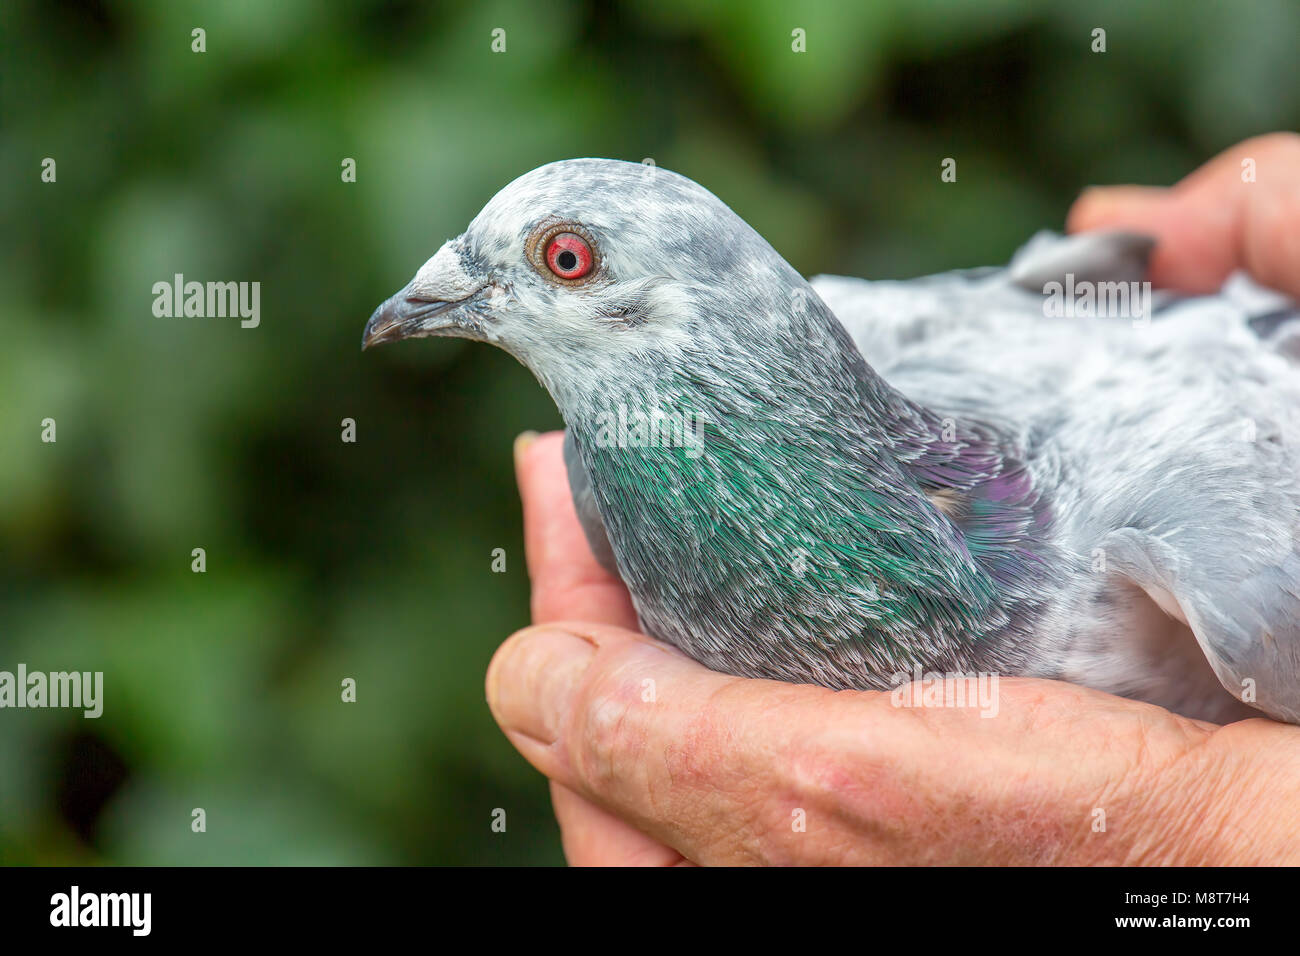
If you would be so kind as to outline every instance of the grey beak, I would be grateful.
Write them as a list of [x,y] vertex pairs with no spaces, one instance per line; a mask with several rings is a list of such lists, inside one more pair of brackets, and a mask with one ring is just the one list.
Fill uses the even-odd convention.
[[459,240],[450,240],[442,246],[434,256],[423,265],[407,286],[384,302],[370,317],[363,334],[363,350],[374,345],[410,338],[443,335],[474,337],[483,317],[475,314],[474,301],[488,283],[467,271]]
[[367,322],[363,335],[362,349],[385,343],[413,337],[435,336],[457,327],[457,312],[467,299],[447,301],[423,299],[412,295],[409,286],[389,298],[375,310]]

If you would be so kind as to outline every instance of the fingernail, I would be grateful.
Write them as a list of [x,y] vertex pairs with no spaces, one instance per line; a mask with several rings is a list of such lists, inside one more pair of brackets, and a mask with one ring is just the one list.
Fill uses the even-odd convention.
[[552,626],[535,626],[516,633],[502,647],[492,661],[487,682],[488,705],[499,725],[504,729],[520,732],[548,744],[557,740],[575,692],[595,655],[595,647],[591,641],[574,633]]
[[517,468],[521,460],[523,454],[526,450],[539,436],[538,432],[532,430],[528,430],[519,434],[515,439],[513,445],[513,453],[515,462]]

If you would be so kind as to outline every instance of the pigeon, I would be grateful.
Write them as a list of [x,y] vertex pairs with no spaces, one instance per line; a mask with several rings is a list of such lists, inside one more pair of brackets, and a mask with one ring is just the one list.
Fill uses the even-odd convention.
[[595,557],[627,584],[643,630],[720,672],[848,689],[889,690],[918,675],[1016,675],[1065,680],[1218,723],[1258,715],[1300,723],[1300,314],[1294,304],[1237,276],[1213,297],[1152,292],[1143,278],[1154,241],[1132,233],[1038,234],[1006,264],[895,282],[820,275],[808,282],[737,214],[700,184],[659,167],[601,159],[575,159],[543,165],[507,185],[368,319],[362,347],[408,338],[449,335],[498,345],[525,365],[554,398],[567,426],[563,452],[576,509]]

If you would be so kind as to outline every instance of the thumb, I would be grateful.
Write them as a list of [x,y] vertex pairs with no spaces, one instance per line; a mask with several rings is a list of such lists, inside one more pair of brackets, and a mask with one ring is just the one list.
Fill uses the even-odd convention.
[[694,860],[737,861],[735,849],[721,850],[717,842],[734,833],[736,821],[762,812],[777,784],[773,771],[783,766],[797,730],[832,694],[823,688],[742,679],[712,672],[668,646],[619,627],[564,622],[528,628],[514,635],[499,649],[488,670],[488,698],[492,713],[514,746],[543,774]]
[[1158,240],[1150,263],[1149,275],[1156,285],[1194,293],[1215,292],[1239,262],[1233,243],[1238,231],[1221,203],[1217,206],[1188,202],[1184,195],[1167,188],[1136,186],[1114,186],[1089,188],[1076,201],[1067,218],[1067,231],[1071,233],[1099,229],[1119,229],[1152,235]]
[[1294,225],[1300,220],[1300,134],[1279,133],[1253,138],[1228,149],[1169,189],[1127,186],[1089,189],[1077,200],[1068,217],[1068,232],[1117,227],[1154,235],[1158,242],[1151,261],[1150,278],[1156,284],[1194,293],[1214,292],[1232,271],[1243,268],[1259,283],[1300,298],[1300,233]]

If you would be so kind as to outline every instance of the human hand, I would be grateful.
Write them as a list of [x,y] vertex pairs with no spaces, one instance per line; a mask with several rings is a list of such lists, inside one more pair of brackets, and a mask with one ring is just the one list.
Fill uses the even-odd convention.
[[508,738],[551,783],[567,858],[574,864],[783,863],[813,864],[998,863],[1296,863],[1296,793],[1300,793],[1300,730],[1262,718],[1219,727],[1066,683],[1027,679],[1000,680],[997,717],[985,720],[975,708],[900,708],[884,692],[847,692],[716,674],[669,647],[635,632],[636,618],[624,586],[595,563],[574,514],[557,433],[519,442],[516,451],[536,625],[510,637],[495,655],[486,680],[489,706]]
[[[1153,284],[1193,293],[1215,292],[1232,270],[1243,269],[1257,281],[1300,300],[1300,133],[1276,133],[1253,138],[1225,151],[1172,187],[1116,186],[1087,189],[1074,204],[1066,220],[1070,233],[1098,229],[1130,229],[1156,236],[1157,240],[1149,275]],[[1253,160],[1254,181],[1243,181],[1243,160]]]

